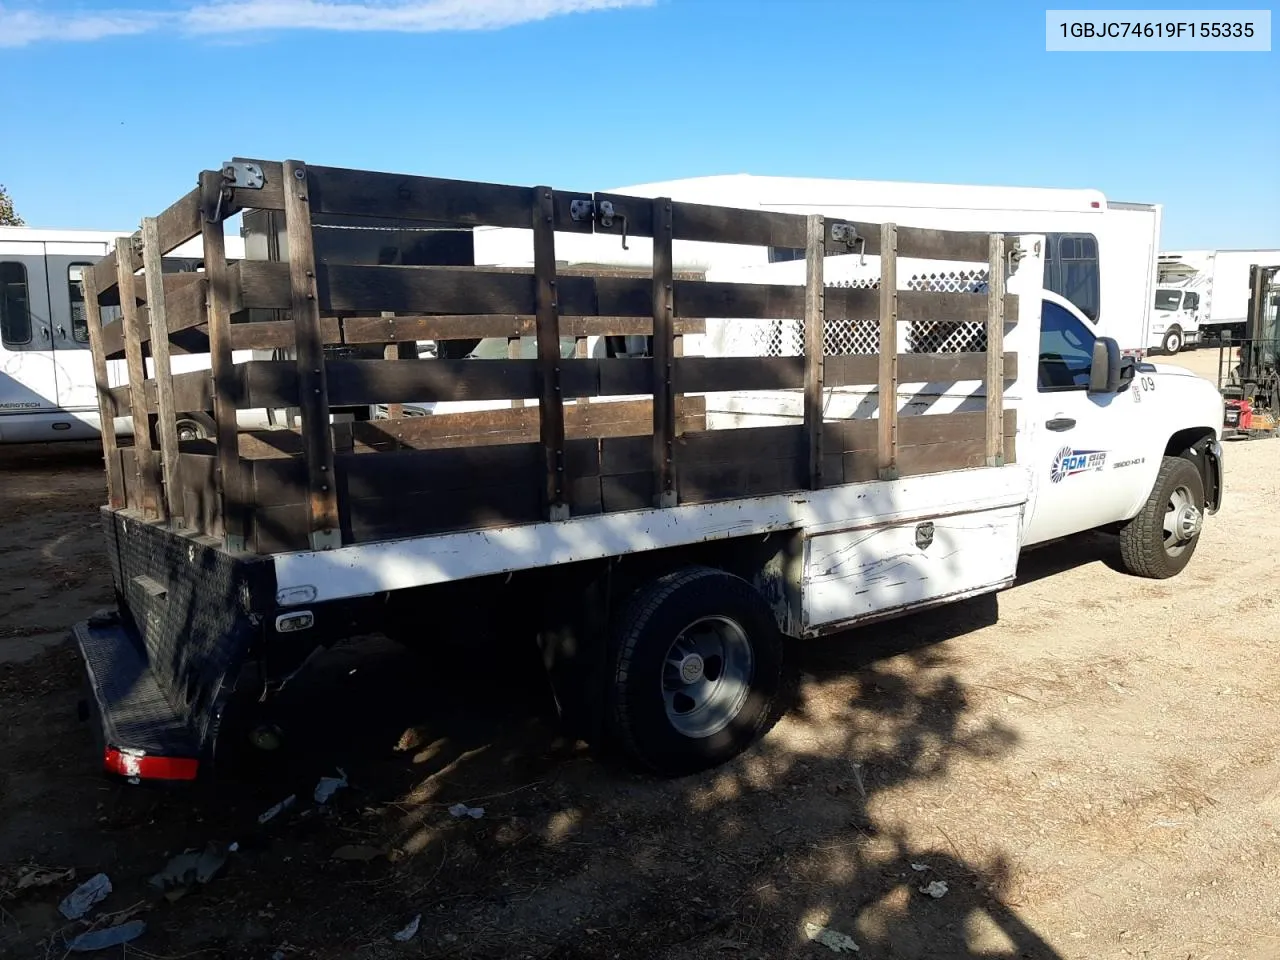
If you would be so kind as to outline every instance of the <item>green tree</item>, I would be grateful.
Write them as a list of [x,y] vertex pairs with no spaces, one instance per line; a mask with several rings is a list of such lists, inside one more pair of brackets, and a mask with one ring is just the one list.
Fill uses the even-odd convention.
[[12,200],[3,184],[0,184],[0,226],[25,226],[25,221],[17,214]]

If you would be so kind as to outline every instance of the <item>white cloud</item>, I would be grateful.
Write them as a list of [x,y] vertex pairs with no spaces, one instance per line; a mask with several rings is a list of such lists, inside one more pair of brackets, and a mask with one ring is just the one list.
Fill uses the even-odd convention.
[[0,47],[19,47],[42,41],[91,41],[115,36],[132,35],[148,32],[156,28],[164,17],[160,14],[142,11],[115,11],[92,13],[76,11],[63,14],[52,14],[26,9],[13,10],[0,5]]
[[418,33],[498,29],[569,14],[653,5],[656,0],[214,0],[170,12],[122,9],[91,13],[76,9],[49,11],[49,7],[16,9],[0,5],[0,47],[19,47],[42,41],[90,41],[170,29],[198,35],[229,35],[278,30],[309,30]]

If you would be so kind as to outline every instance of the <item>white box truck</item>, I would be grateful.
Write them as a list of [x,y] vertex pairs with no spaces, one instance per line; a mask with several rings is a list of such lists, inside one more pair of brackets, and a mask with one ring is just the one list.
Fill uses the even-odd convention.
[[1164,352],[1175,353],[1184,344],[1221,340],[1225,338],[1239,339],[1244,338],[1249,296],[1249,270],[1252,265],[1267,266],[1280,265],[1280,249],[1222,249],[1160,252],[1158,266],[1158,282],[1155,300],[1155,325],[1164,332]]

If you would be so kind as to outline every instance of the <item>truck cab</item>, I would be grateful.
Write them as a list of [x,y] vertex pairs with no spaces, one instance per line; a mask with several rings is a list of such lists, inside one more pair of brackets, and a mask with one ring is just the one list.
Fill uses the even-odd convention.
[[1170,287],[1158,288],[1154,299],[1151,332],[1153,340],[1158,340],[1162,353],[1173,356],[1185,346],[1197,343],[1199,339],[1200,310],[1200,298],[1197,292]]

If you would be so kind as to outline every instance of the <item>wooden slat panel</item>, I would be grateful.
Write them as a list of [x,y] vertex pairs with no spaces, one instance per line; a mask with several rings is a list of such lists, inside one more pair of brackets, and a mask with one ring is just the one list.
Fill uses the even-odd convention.
[[898,475],[896,462],[898,413],[897,404],[898,315],[897,262],[897,230],[895,224],[887,223],[881,226],[880,280],[879,295],[878,434],[878,476],[882,479],[895,479]]
[[740,390],[780,390],[802,388],[804,381],[804,357],[709,357],[687,356],[674,359],[675,389],[681,393],[695,393]]
[[[949,383],[968,380],[984,380],[987,367],[987,355],[984,351],[934,354],[902,353],[897,357],[898,385],[906,383]],[[872,385],[877,383],[879,364],[878,354],[830,356],[825,359],[826,387],[838,387]],[[1005,356],[1004,375],[1006,382],[1016,379],[1018,366],[1016,353],[1008,352]]]
[[[206,282],[204,286],[211,369],[175,378],[175,400],[183,410],[213,410],[217,444],[217,468],[215,488],[220,503],[210,535],[223,537],[226,548],[233,551],[246,548],[248,533],[248,504],[249,480],[238,455],[236,400],[233,394],[236,386],[236,369],[233,363],[233,344],[230,332],[230,305],[232,285],[225,253],[225,235],[222,223],[205,220],[202,227]],[[210,397],[201,406],[183,405],[179,384],[187,379],[194,384],[203,384]],[[202,173],[202,193],[210,194],[221,177],[214,172]]]
[[[525,187],[329,167],[312,167],[312,208],[317,213],[419,220],[465,226],[494,226],[528,229],[535,206],[535,190]],[[572,200],[590,200],[590,194],[565,191],[555,193],[553,229],[563,232],[591,233],[592,220],[574,221],[569,213]]]
[[804,419],[807,438],[807,462],[809,487],[816,490],[822,487],[823,398],[825,341],[824,294],[825,221],[821,215],[812,215],[807,218],[806,271],[804,335]]
[[653,417],[651,463],[657,497],[654,505],[673,508],[677,503],[676,418],[674,379],[675,339],[673,304],[673,202],[668,198],[659,198],[651,201],[651,217],[654,229],[651,297],[653,305]]
[[[978,293],[913,290],[898,290],[898,316],[899,323],[918,323],[943,321],[958,323],[986,323],[988,294]],[[825,290],[827,322],[874,320],[879,316],[879,291],[874,289],[835,287]],[[1005,299],[1006,321],[1016,323],[1018,314],[1017,295],[1007,295]]]
[[680,498],[683,503],[708,502],[754,496],[764,496],[791,491],[802,491],[808,488],[808,473],[804,456],[786,459],[757,459],[736,463],[689,464],[682,472],[680,479]]
[[[162,242],[161,224],[157,218],[144,218],[142,222],[143,264],[146,284],[151,351],[155,374],[158,415],[157,430],[161,448],[163,494],[168,516],[181,524],[185,506],[182,491],[182,478],[179,471],[177,427],[169,349],[167,298],[161,272]],[[186,228],[183,224],[169,227],[170,231]],[[176,216],[172,207],[166,212],[171,218]]]
[[131,242],[121,241],[117,248],[117,283],[121,292],[125,347],[130,391],[130,411],[133,424],[133,439],[136,463],[139,474],[138,488],[141,495],[141,507],[145,516],[154,516],[165,520],[164,504],[160,494],[159,465],[152,447],[146,390],[146,369],[142,351],[140,323],[134,290],[136,264]]
[[1004,437],[1001,427],[1003,419],[1003,397],[1005,384],[1004,353],[1004,238],[996,233],[989,237],[989,300],[986,321],[987,342],[985,379],[986,433],[986,463],[991,466],[999,466],[1004,464]]
[[[114,419],[119,405],[109,387],[108,369],[106,360],[96,277],[91,270],[85,269],[82,273],[82,288],[84,300],[85,318],[89,339],[98,405],[109,506],[118,510],[126,505],[124,484],[117,452],[117,442]],[[127,399],[127,386],[124,391]]]
[[306,165],[299,161],[285,161],[283,174],[286,185],[284,203],[288,244],[292,318],[295,326],[295,343],[298,396],[307,469],[310,512],[310,544],[314,550],[341,545],[332,441],[329,425],[329,398],[320,324],[311,218],[313,184]]

